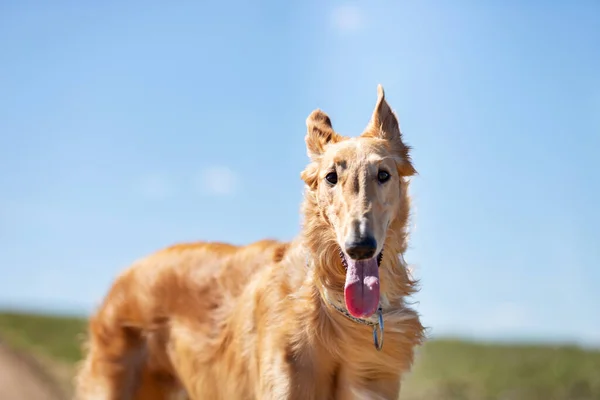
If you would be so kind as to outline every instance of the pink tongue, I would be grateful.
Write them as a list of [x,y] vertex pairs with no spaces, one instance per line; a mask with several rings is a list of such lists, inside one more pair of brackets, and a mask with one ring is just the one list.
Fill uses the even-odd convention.
[[369,317],[377,311],[380,298],[379,269],[376,257],[368,260],[363,260],[355,261],[346,256],[348,266],[346,274],[345,289],[344,293],[346,306],[350,314],[355,317],[360,318]]

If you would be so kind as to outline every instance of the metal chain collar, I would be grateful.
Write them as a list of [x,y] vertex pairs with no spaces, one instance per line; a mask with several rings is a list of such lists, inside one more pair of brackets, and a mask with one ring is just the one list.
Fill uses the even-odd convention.
[[[361,324],[373,327],[373,337],[374,345],[377,351],[381,351],[383,347],[384,331],[384,326],[383,313],[381,305],[378,308],[377,313],[377,321],[375,322],[368,320],[363,319],[352,316],[347,310],[339,306],[330,300],[326,294],[326,299],[329,304],[337,311],[352,321]],[[310,267],[310,261],[307,255],[307,260],[306,262],[307,268]]]

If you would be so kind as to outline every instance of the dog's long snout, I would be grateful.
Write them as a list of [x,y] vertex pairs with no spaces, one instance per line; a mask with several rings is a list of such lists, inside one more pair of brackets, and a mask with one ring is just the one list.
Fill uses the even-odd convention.
[[345,242],[345,246],[346,252],[352,259],[356,260],[360,260],[372,258],[375,254],[377,247],[377,242],[373,236],[368,235],[361,237],[351,237]]

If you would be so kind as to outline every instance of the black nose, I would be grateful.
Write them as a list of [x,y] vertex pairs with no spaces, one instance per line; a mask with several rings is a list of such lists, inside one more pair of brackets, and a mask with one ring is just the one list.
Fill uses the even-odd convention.
[[372,258],[375,254],[377,246],[376,240],[371,236],[367,236],[359,239],[352,239],[345,242],[346,253],[353,259],[356,260],[360,260]]

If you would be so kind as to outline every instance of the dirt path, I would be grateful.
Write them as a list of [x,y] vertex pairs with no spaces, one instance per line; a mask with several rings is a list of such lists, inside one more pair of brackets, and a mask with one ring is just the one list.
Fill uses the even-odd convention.
[[9,348],[0,341],[0,399],[5,400],[62,400],[66,399],[60,388],[54,380],[41,366],[32,356],[14,350]]

